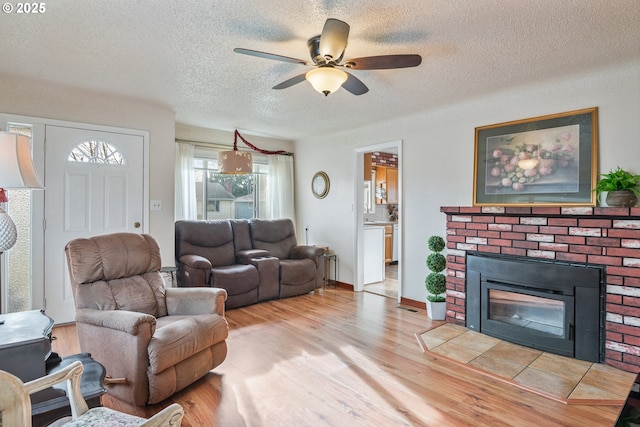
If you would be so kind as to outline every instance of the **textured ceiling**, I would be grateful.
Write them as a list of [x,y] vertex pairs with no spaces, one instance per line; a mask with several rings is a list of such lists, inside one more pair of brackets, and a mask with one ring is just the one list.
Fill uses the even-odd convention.
[[[636,0],[425,0],[182,0],[57,0],[45,2],[46,11],[40,15],[0,14],[0,72],[139,98],[166,105],[175,111],[177,123],[224,130],[238,129],[267,136],[294,139],[356,127],[506,88],[640,58],[640,2]],[[304,66],[236,54],[232,48],[241,47],[309,60],[306,39],[320,33],[327,17],[346,21],[351,27],[345,58],[401,53],[419,53],[424,59],[418,68],[395,70],[351,71],[371,89],[366,95],[354,96],[342,89],[325,98],[304,82],[284,90],[274,90],[270,87],[309,69]]]

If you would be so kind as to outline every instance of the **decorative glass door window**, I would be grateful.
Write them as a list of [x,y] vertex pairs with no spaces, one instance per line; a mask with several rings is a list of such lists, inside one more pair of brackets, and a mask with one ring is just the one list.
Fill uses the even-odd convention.
[[69,154],[68,161],[74,162],[95,163],[100,163],[114,165],[126,165],[126,160],[118,150],[110,143],[98,140],[87,140],[76,145]]

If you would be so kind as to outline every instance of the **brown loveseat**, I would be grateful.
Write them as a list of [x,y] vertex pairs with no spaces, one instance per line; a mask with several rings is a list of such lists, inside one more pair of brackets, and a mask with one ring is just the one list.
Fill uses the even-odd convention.
[[189,220],[177,221],[175,225],[175,243],[178,287],[197,287],[210,286],[224,289],[229,293],[225,308],[230,309],[272,299],[305,294],[321,286],[323,282],[324,266],[324,249],[312,246],[297,245],[293,223],[288,219],[265,220],[261,219],[249,220],[217,220],[199,221]]
[[150,235],[130,233],[116,233],[85,239],[74,239],[65,246],[76,309],[76,324],[81,350],[92,354],[93,358],[105,366],[107,376],[122,380],[106,386],[107,392],[122,400],[138,406],[160,402],[203,376],[224,361],[227,353],[226,339],[229,329],[224,314],[226,292],[222,289],[205,288],[195,289],[166,288],[159,272],[161,265],[160,251],[157,242]]

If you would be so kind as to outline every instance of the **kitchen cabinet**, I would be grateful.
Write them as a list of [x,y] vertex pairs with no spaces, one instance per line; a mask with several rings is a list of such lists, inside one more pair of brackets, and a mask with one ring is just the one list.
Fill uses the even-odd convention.
[[392,204],[398,204],[398,168],[387,168],[386,174],[387,186],[387,203]]
[[375,169],[375,196],[376,204],[381,204],[386,203],[386,167],[376,166]]
[[392,257],[391,261],[393,262],[397,262],[398,260],[398,240],[399,234],[398,236],[399,229],[398,224],[394,224],[393,227],[393,242],[392,253]]
[[366,181],[371,181],[372,179],[372,157],[371,153],[364,153],[364,161],[363,176],[363,180]]
[[379,282],[384,280],[385,274],[385,226],[365,226],[363,232],[364,256],[364,284]]
[[381,166],[375,166],[376,200],[376,204],[398,203],[398,169],[396,168]]
[[385,254],[384,258],[386,264],[391,263],[392,259],[393,249],[393,225],[386,225],[385,228],[384,240]]

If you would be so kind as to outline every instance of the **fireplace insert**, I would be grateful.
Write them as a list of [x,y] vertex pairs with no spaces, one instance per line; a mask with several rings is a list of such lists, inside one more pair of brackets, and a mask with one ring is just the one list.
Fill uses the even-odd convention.
[[470,329],[507,341],[549,352],[592,362],[604,362],[604,354],[604,267],[597,265],[573,264],[526,258],[467,253],[466,267],[466,305],[466,326]]

